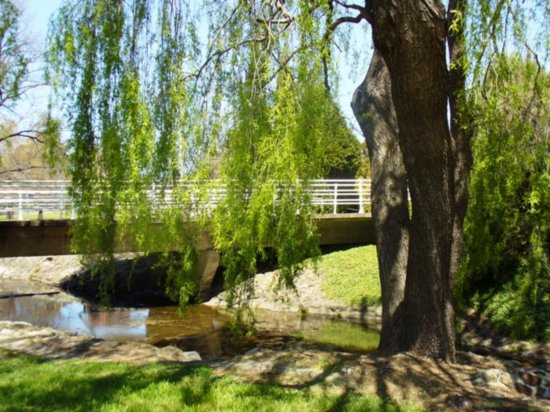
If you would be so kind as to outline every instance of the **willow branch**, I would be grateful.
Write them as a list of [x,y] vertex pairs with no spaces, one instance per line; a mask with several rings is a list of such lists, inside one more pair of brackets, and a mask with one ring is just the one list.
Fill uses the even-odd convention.
[[4,136],[0,137],[0,142],[1,142],[17,137],[24,137],[32,140],[39,143],[43,143],[43,140],[41,139],[36,135],[30,133],[34,133],[38,134],[40,132],[39,131],[31,129],[27,130],[23,130]]
[[[525,38],[522,38],[522,42],[528,53],[532,55],[535,61],[537,67],[537,71],[535,76],[533,80],[533,85],[532,96],[527,106],[524,111],[524,122],[527,122],[528,114],[535,104],[537,100],[541,100],[542,98],[539,91],[537,87],[538,80],[540,75],[542,71],[542,66],[540,62],[538,54],[533,50]],[[510,10],[510,13],[514,22],[517,23],[517,17],[513,10]]]
[[1,170],[0,171],[0,175],[6,174],[9,173],[23,172],[34,169],[48,169],[48,167],[46,166],[26,166],[24,167],[19,167],[11,169]]
[[217,50],[210,54],[197,71],[186,76],[184,80],[191,78],[200,78],[203,72],[214,60],[218,61],[226,54],[243,46],[247,44],[254,43],[260,43],[265,42],[266,38],[262,36],[261,38],[247,39],[221,50]]
[[357,24],[364,20],[368,21],[366,9],[359,6],[353,5],[354,6],[344,4],[336,0],[335,3],[345,7],[353,8],[359,10],[359,13],[355,16],[343,16],[338,18],[329,24],[327,22],[327,28],[325,33],[323,37],[323,42],[326,46],[329,51],[327,54],[323,54],[322,59],[325,91],[328,93],[330,92],[329,76],[328,69],[328,57],[330,57],[330,47],[329,45],[332,38],[333,32],[341,25],[347,23],[352,23]]
[[348,9],[352,9],[358,11],[362,13],[365,12],[365,6],[360,6],[356,4],[348,4],[338,0],[334,0],[334,3],[344,8]]
[[275,59],[277,61],[278,65],[277,69],[273,72],[269,78],[265,83],[266,85],[272,82],[281,71],[286,70],[287,67],[295,55],[311,47],[311,45],[306,45],[299,48],[298,48],[288,55],[289,56],[282,61],[282,62],[278,59],[272,54],[272,55]]

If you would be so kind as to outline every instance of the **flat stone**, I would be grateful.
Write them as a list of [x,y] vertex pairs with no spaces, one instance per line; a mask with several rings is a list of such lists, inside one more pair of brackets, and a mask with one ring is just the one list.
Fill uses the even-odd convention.
[[537,374],[537,372],[527,372],[523,374],[522,378],[525,383],[531,386],[535,386],[540,385],[542,381],[542,377]]
[[184,352],[175,347],[168,347],[161,349],[147,343],[135,342],[127,342],[105,341],[87,336],[78,336],[72,335],[46,327],[39,327],[23,322],[0,322],[0,348],[9,350],[13,350],[56,359],[79,357],[103,361],[117,361],[138,363],[142,364],[163,361],[172,361],[181,362],[200,361],[201,357],[196,351]]

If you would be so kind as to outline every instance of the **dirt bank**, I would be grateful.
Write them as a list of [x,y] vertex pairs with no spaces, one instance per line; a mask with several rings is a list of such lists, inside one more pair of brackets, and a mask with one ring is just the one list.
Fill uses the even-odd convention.
[[[279,312],[295,312],[307,314],[318,314],[334,316],[345,318],[361,319],[371,326],[381,325],[381,306],[349,306],[337,301],[327,298],[321,287],[322,280],[320,275],[307,268],[296,280],[296,291],[284,290],[277,290],[277,272],[270,272],[256,275],[253,281],[253,288],[254,292],[249,298],[247,305],[254,309],[262,309]],[[227,293],[223,292],[204,304],[211,306],[223,308],[227,307]]]

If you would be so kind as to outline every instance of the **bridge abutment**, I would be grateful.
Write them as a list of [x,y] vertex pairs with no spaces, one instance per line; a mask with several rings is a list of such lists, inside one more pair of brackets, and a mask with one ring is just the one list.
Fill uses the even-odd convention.
[[199,297],[201,301],[207,301],[211,296],[211,289],[212,283],[219,266],[220,260],[220,254],[215,249],[211,249],[207,250],[199,251],[198,267],[198,271],[200,275],[199,286]]

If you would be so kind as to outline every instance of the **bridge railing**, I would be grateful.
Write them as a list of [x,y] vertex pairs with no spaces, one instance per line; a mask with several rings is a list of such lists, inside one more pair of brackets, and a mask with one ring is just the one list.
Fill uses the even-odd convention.
[[[21,220],[75,218],[75,212],[68,191],[69,182],[65,180],[0,180],[0,220]],[[365,213],[369,211],[370,205],[370,179],[317,179],[310,182],[309,191],[313,204],[321,214],[353,213]],[[208,196],[198,207],[214,208],[225,195],[225,189],[222,183],[217,183],[207,190]],[[148,194],[162,205],[173,205],[177,203],[172,188],[161,189],[152,186]]]
[[14,220],[43,219],[75,218],[71,200],[67,190],[68,185],[68,181],[60,180],[0,180],[0,219]]

